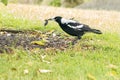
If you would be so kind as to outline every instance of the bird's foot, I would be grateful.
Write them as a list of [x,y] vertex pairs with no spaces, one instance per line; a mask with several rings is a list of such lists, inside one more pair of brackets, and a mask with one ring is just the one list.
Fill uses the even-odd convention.
[[77,39],[80,40],[81,38],[82,37],[78,36]]
[[75,45],[81,38],[82,37],[78,37],[76,38],[72,41],[72,45]]

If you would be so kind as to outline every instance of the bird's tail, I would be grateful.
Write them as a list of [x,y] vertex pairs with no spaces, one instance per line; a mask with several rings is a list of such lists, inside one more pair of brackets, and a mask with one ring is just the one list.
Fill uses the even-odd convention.
[[102,34],[103,33],[99,30],[95,29],[91,29],[91,32],[98,34]]

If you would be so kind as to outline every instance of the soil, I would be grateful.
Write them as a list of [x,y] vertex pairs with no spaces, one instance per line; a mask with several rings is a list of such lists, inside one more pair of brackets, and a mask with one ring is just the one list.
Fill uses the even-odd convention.
[[[0,33],[0,53],[7,52],[9,53],[12,52],[13,47],[14,48],[22,48],[26,50],[30,50],[36,48],[44,49],[49,48],[54,48],[58,49],[63,50],[67,48],[71,45],[74,45],[76,43],[75,39],[66,38],[62,38],[60,34],[59,33],[55,33],[54,31],[45,32],[37,31],[24,31],[8,30],[1,30]],[[42,41],[45,40],[45,41],[44,45],[43,42],[41,45],[36,43],[31,43],[34,41]]]

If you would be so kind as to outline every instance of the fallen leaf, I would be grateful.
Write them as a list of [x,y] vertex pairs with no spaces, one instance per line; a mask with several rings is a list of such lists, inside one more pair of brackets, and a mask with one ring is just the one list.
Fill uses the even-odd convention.
[[40,50],[40,48],[34,48],[30,50],[32,53],[38,53]]
[[110,63],[107,67],[111,69],[116,70],[118,69],[118,66],[111,64]]
[[27,64],[27,65],[32,66],[33,64],[30,60]]
[[31,44],[40,45],[40,46],[44,46],[46,42],[45,40],[40,40],[42,41],[32,41]]
[[40,37],[42,38],[44,38],[49,37],[45,34],[41,34]]
[[56,37],[56,34],[54,33],[51,35],[54,37]]
[[11,36],[10,32],[9,34],[8,32],[7,37]]
[[114,77],[116,77],[117,73],[118,72],[111,70],[113,71],[108,72],[108,75]]
[[41,55],[41,57],[43,60],[46,56],[47,55]]
[[10,54],[14,54],[14,49],[13,49],[9,47],[5,47],[5,51]]
[[48,73],[53,72],[51,70],[41,69],[39,69],[39,72],[42,73]]
[[93,74],[88,74],[87,76],[88,80],[96,80],[95,76],[91,75]]
[[41,61],[44,62],[48,64],[52,63],[51,62],[44,60]]
[[17,71],[17,69],[13,67],[13,68],[10,69],[13,71]]
[[53,33],[54,31],[55,30],[51,30],[46,33],[48,35]]
[[24,74],[28,74],[29,73],[28,69],[25,69],[24,72]]
[[1,35],[6,34],[6,32],[0,32]]
[[57,51],[57,49],[55,48],[46,48],[45,51],[48,52],[52,52],[52,55],[55,55]]
[[48,63],[49,65],[50,62],[43,59],[47,56],[45,55],[41,55],[42,62]]

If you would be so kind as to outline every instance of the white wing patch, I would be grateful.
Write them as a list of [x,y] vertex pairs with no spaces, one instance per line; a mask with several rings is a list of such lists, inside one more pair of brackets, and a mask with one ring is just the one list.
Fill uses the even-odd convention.
[[76,23],[76,21],[70,20],[68,20],[64,18],[62,18],[61,21],[62,24],[74,23]]
[[81,29],[84,25],[75,26],[67,25],[71,28],[81,30]]
[[85,25],[82,24],[80,25],[75,27],[77,28],[81,28]]

